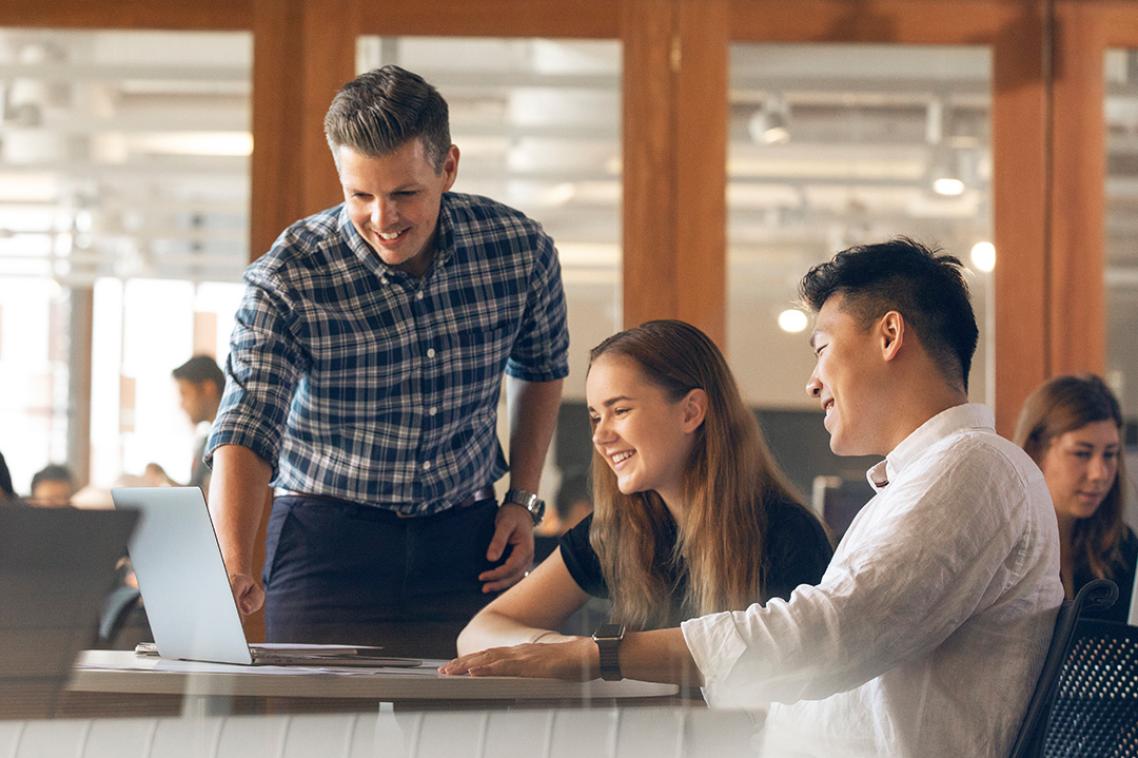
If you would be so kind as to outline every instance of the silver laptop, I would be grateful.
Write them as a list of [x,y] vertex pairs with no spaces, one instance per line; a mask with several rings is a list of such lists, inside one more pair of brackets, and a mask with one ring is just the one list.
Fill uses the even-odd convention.
[[111,490],[115,508],[137,510],[142,518],[129,544],[129,552],[159,656],[168,658],[238,664],[354,666],[416,666],[422,663],[416,659],[381,657],[380,648],[350,645],[248,645],[209,513],[201,491],[196,487],[164,487],[156,488],[118,488]]

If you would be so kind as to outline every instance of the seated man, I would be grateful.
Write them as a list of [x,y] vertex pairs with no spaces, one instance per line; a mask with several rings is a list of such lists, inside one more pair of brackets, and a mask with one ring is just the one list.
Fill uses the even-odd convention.
[[614,632],[557,644],[533,644],[469,654],[443,667],[444,673],[619,678],[701,683],[712,706],[770,707],[765,734],[768,755],[1004,756],[1009,750],[1040,671],[1063,592],[1060,585],[1057,526],[1042,473],[1018,447],[995,434],[990,409],[967,403],[967,377],[978,333],[959,261],[903,238],[882,244],[853,248],[812,269],[802,281],[802,295],[818,314],[811,342],[818,359],[806,389],[821,404],[835,454],[886,456],[867,473],[876,495],[856,517],[818,586],[799,586],[788,599],[692,619],[675,628],[622,635]]
[[60,464],[50,464],[34,474],[31,484],[31,491],[27,501],[29,505],[40,507],[66,507],[70,505],[77,488],[72,473],[68,467]]

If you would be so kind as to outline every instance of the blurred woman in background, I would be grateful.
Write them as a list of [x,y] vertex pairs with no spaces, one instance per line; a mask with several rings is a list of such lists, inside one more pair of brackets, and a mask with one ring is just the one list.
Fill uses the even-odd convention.
[[1127,621],[1138,559],[1138,537],[1123,521],[1125,477],[1121,446],[1123,420],[1118,400],[1100,378],[1093,375],[1055,377],[1042,385],[1026,400],[1017,425],[1015,440],[1036,462],[1044,474],[1057,516],[1060,536],[1061,576],[1068,600],[1093,579],[1108,578],[1119,586],[1119,599],[1112,608],[1090,614],[1123,622]]

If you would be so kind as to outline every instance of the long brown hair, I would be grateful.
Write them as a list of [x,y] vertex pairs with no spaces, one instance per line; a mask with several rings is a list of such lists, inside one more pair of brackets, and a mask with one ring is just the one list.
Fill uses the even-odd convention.
[[[655,490],[623,495],[605,458],[594,449],[592,463],[595,515],[589,535],[614,603],[614,618],[640,628],[676,623],[670,617],[678,599],[683,608],[697,614],[744,608],[761,598],[765,578],[764,561],[765,504],[772,500],[799,501],[769,453],[755,418],[742,399],[725,359],[712,341],[697,328],[678,320],[651,321],[608,338],[590,352],[590,369],[601,355],[620,355],[635,360],[646,379],[664,390],[676,402],[698,387],[708,394],[708,408],[683,475],[684,510],[673,552],[665,554],[671,516]],[[675,598],[666,567],[686,565],[686,597]]]
[[[1018,421],[1014,439],[1037,464],[1041,465],[1048,448],[1058,436],[1098,421],[1112,421],[1121,432],[1123,420],[1119,404],[1113,393],[1097,375],[1059,376],[1045,382],[1026,400]],[[1095,578],[1112,578],[1112,564],[1119,558],[1119,547],[1125,532],[1122,516],[1123,501],[1122,489],[1125,478],[1123,458],[1120,451],[1115,479],[1093,516],[1075,521],[1072,532],[1071,552],[1076,567],[1087,567]]]

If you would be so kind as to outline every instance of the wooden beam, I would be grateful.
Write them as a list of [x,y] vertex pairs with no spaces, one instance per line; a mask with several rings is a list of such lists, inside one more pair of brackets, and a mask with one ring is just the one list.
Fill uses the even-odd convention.
[[676,9],[673,0],[625,0],[621,3],[623,31],[622,124],[623,208],[623,322],[627,328],[653,318],[676,316],[679,311],[676,260],[676,178],[673,161],[675,155],[673,69],[671,55]]
[[[343,201],[342,191],[331,154],[323,133],[323,119],[336,92],[356,75],[357,28],[351,0],[308,0],[304,5],[304,73],[301,156],[302,216],[312,213]],[[337,19],[337,23],[329,23],[329,19]]]
[[1138,11],[1133,0],[1096,0],[1093,5],[1094,11],[1106,47],[1122,47],[1129,48],[1138,47]]
[[253,0],[195,0],[191,2],[171,2],[167,0],[119,0],[112,5],[88,0],[5,0],[0,5],[0,26],[12,27],[73,29],[139,29],[199,31],[249,30],[253,24]]
[[621,3],[611,0],[436,0],[429,3],[410,3],[403,0],[373,0],[356,2],[355,8],[361,33],[390,35],[578,38],[617,38],[620,32]]
[[1047,312],[1050,349],[1049,375],[1077,372],[1103,372],[1105,363],[1104,249],[1105,184],[1104,63],[1106,39],[1093,5],[1081,2],[1061,2],[1056,6],[1051,161],[1053,167],[1050,212],[1052,233],[1050,253],[1050,299]]
[[732,39],[771,42],[836,42],[975,45],[991,43],[1003,29],[1030,15],[1037,4],[1029,0],[851,0],[731,0],[730,25]]
[[283,229],[302,215],[300,162],[296,158],[303,136],[304,124],[295,115],[303,111],[303,3],[299,0],[255,0],[252,124],[254,146],[250,168],[250,260],[255,259],[268,250],[272,242]]
[[[354,75],[355,35],[349,0],[256,0],[253,78],[253,124],[254,150],[251,165],[250,256],[252,260],[266,252],[277,235],[291,223],[311,213],[339,202],[340,192],[332,160],[323,136],[322,119],[335,92]],[[328,18],[338,18],[340,23],[327,23]]]
[[673,101],[676,211],[668,221],[674,224],[676,287],[677,317],[701,327],[721,348],[726,350],[727,265],[727,138],[729,127],[728,86],[728,42],[729,0],[678,0],[679,69],[676,75]]
[[1048,374],[1048,349],[1045,313],[1048,307],[1047,246],[1047,182],[1045,128],[1047,117],[1047,92],[1044,63],[1044,20],[1040,15],[1003,29],[993,45],[992,147],[993,153],[993,194],[997,264],[995,271],[995,334],[987,337],[995,340],[995,412],[998,432],[1010,437],[1023,400]]
[[630,326],[655,318],[681,318],[698,326],[723,347],[725,340],[727,61],[727,0],[626,0],[622,6],[624,53],[623,92],[623,164],[624,168],[623,291],[624,324]]

